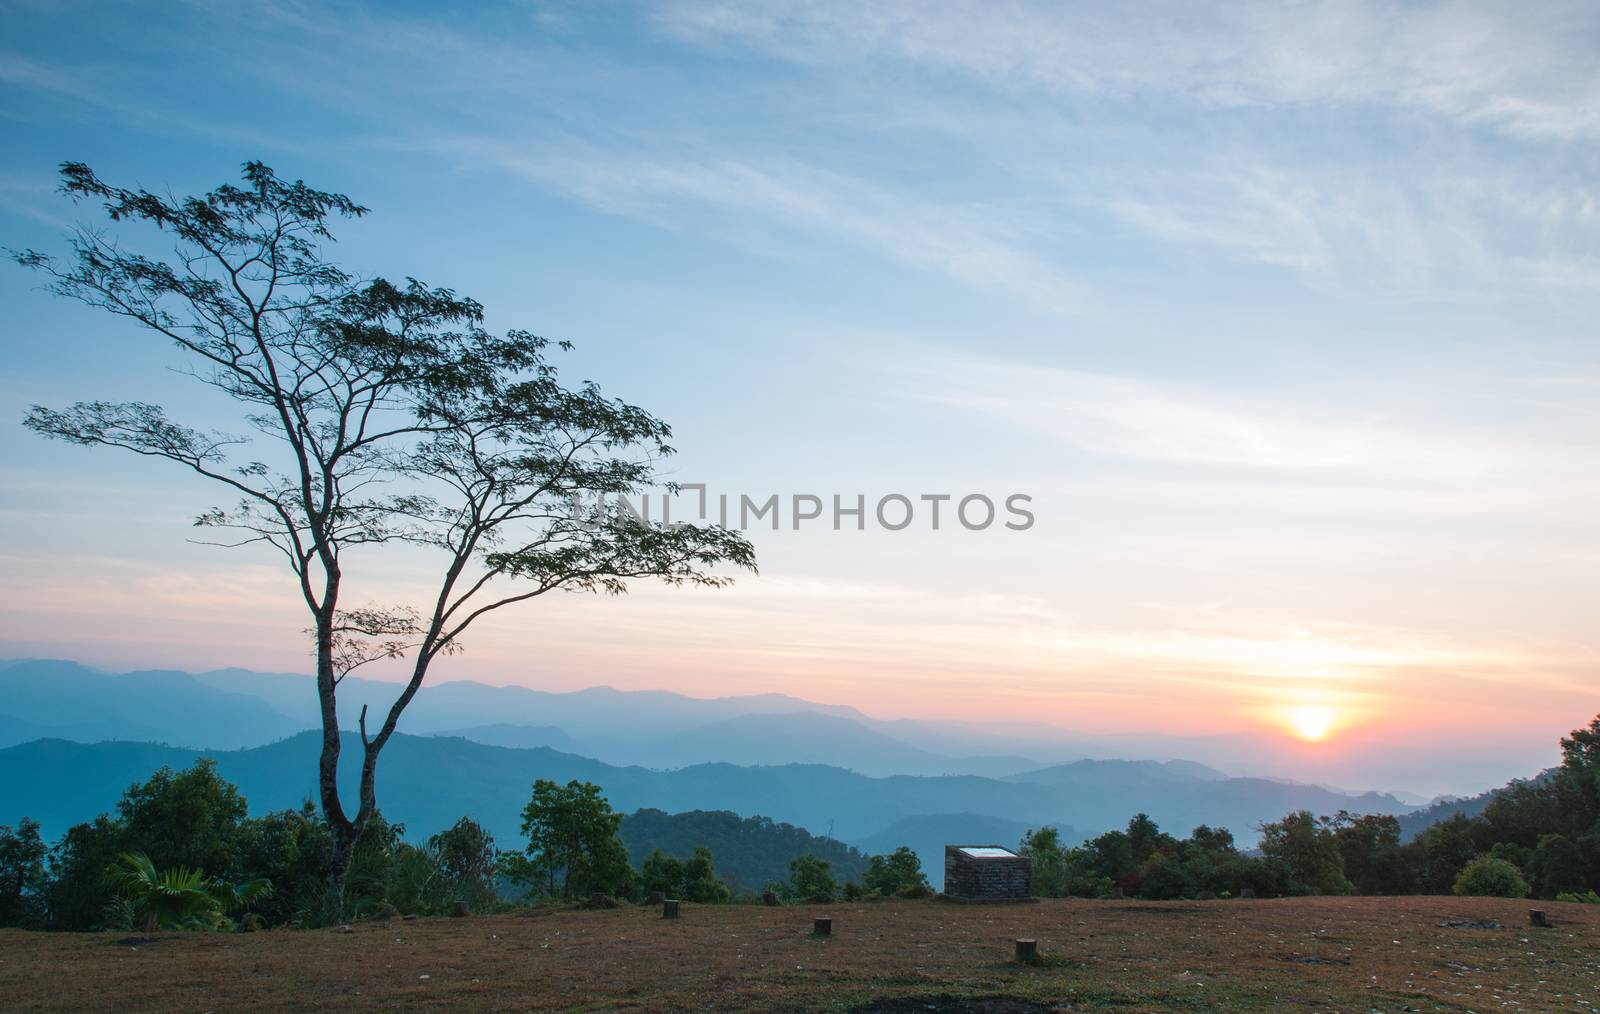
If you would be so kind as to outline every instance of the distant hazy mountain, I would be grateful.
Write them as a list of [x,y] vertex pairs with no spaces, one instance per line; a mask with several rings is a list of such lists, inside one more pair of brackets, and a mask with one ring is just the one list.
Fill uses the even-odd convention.
[[724,762],[743,765],[824,764],[874,776],[961,774],[1005,775],[1038,767],[1038,762],[1026,757],[952,757],[930,752],[876,730],[867,720],[832,714],[796,712],[773,714],[747,714],[701,725],[664,737],[614,746],[608,759],[661,768],[676,768],[702,763]]
[[134,740],[202,748],[228,749],[259,745],[299,732],[307,726],[270,707],[260,697],[228,692],[176,671],[149,671],[110,675],[67,661],[31,660],[0,667],[0,746],[42,737],[55,737],[82,742]]
[[[705,699],[658,691],[621,691],[603,686],[564,694],[456,680],[424,686],[406,712],[402,728],[409,733],[459,736],[487,744],[514,747],[547,746],[620,764],[672,769],[711,761],[745,764],[822,763],[873,775],[970,773],[1000,776],[1037,768],[1058,754],[1047,749],[1035,755],[985,756],[945,755],[911,743],[919,723],[876,722],[850,707],[822,705],[774,693]],[[191,675],[172,672],[110,675],[68,662],[27,661],[0,670],[0,726],[0,746],[47,736],[89,743],[109,739],[162,742],[175,746],[237,748],[265,744],[321,724],[311,677],[231,668]],[[381,714],[400,691],[397,684],[351,677],[340,685],[342,724],[351,729],[363,706]],[[950,742],[1001,751],[1007,740],[970,734]]]
[[433,735],[466,739],[482,744],[520,749],[546,747],[568,753],[582,753],[583,747],[559,728],[554,726],[531,726],[500,723],[439,732]]
[[1120,788],[1131,785],[1166,786],[1195,782],[1215,782],[1227,780],[1228,775],[1194,762],[1182,761],[1081,760],[1043,769],[1027,771],[1010,776],[1009,780],[1051,785],[1059,784],[1085,786],[1101,785]]
[[[456,680],[423,686],[403,718],[401,729],[407,734],[458,736],[488,745],[520,748],[547,746],[619,766],[673,769],[712,763],[745,765],[824,765],[874,777],[968,775],[1057,786],[1072,795],[1069,813],[1080,828],[1120,822],[1121,790],[1134,784],[1159,803],[1168,795],[1177,820],[1191,819],[1180,786],[1200,782],[1226,783],[1222,772],[1171,756],[1184,743],[1201,755],[1234,737],[1087,737],[1041,723],[876,720],[850,707],[818,704],[775,693],[704,699],[660,691],[621,691],[603,686],[564,694]],[[101,673],[73,663],[31,660],[0,667],[0,746],[48,736],[87,743],[110,739],[155,742],[190,748],[234,749],[268,744],[320,724],[310,676],[225,669],[194,675],[175,672]],[[1255,819],[1254,801],[1282,798],[1346,799],[1346,793],[1311,786],[1275,786],[1263,780],[1232,803],[1235,810],[1197,818],[1216,822]],[[351,677],[340,685],[340,715],[351,729],[363,706],[382,714],[401,689],[394,683]],[[1101,757],[1135,757],[1141,749],[1147,759],[1085,762],[1086,750],[1104,748]],[[950,812],[952,803],[935,799],[924,812]],[[1400,799],[1372,805],[1409,809]]]
[[[590,780],[602,786],[614,806],[625,813],[648,807],[666,811],[727,810],[746,816],[763,815],[846,841],[866,840],[901,820],[926,814],[969,813],[1033,825],[1070,818],[1074,827],[1090,833],[1121,825],[1141,810],[1177,834],[1201,823],[1228,826],[1245,842],[1254,840],[1254,827],[1294,810],[1404,813],[1408,808],[1389,796],[1349,796],[1316,787],[1287,785],[1258,779],[1192,780],[1165,784],[1108,782],[1101,770],[1085,783],[1057,777],[1050,784],[969,776],[873,778],[821,764],[761,767],[709,764],[668,771],[616,766],[544,748],[520,750],[485,745],[458,738],[399,735],[385,751],[378,792],[385,813],[420,837],[447,826],[465,813],[483,822],[507,845],[518,841],[520,814],[535,778]],[[199,751],[132,743],[79,744],[44,739],[0,750],[0,823],[13,823],[24,815],[40,820],[51,835],[111,807],[122,790],[162,765],[188,766]],[[319,737],[307,733],[249,750],[212,752],[223,775],[238,784],[255,811],[293,806],[317,797],[314,774]],[[352,761],[360,752],[352,740],[345,756]]]

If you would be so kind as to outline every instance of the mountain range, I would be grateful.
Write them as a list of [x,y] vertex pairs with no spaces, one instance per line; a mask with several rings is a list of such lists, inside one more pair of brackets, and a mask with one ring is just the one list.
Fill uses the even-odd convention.
[[[479,819],[505,847],[519,842],[520,813],[535,778],[593,780],[620,811],[730,811],[743,817],[763,816],[858,845],[869,855],[911,843],[937,880],[940,850],[946,842],[1014,844],[1028,829],[1052,823],[1071,841],[1120,825],[1140,811],[1180,834],[1201,823],[1228,826],[1247,844],[1260,824],[1295,810],[1407,813],[1415,808],[1390,794],[1346,792],[1271,779],[1232,777],[1194,761],[1089,760],[1031,726],[1015,737],[967,722],[878,722],[848,707],[824,706],[777,694],[702,700],[663,692],[638,693],[602,688],[562,694],[457,681],[423,689],[407,712],[407,729],[385,751],[379,790],[385,814],[422,838],[466,815]],[[157,670],[111,675],[68,662],[28,661],[0,666],[0,824],[33,816],[50,836],[112,807],[123,790],[162,766],[183,767],[209,755],[259,812],[315,800],[315,697],[308,677],[230,669],[195,675]],[[344,714],[387,704],[396,686],[350,678],[340,687]]]

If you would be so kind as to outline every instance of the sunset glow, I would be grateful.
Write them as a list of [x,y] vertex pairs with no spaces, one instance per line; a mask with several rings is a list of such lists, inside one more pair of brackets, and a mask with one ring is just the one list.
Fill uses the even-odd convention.
[[1293,708],[1288,715],[1291,727],[1295,735],[1304,740],[1311,742],[1317,742],[1326,739],[1332,730],[1335,720],[1335,712],[1331,707],[1315,705],[1307,705]]

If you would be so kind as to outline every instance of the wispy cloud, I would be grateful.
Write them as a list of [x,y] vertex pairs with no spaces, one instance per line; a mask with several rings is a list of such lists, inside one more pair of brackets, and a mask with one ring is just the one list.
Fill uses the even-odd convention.
[[1591,4],[1544,4],[1535,18],[1512,6],[1468,3],[1403,5],[1357,2],[1198,5],[1176,2],[1091,6],[1025,2],[855,3],[794,1],[758,4],[682,2],[662,14],[671,31],[702,41],[736,41],[796,60],[823,62],[887,58],[971,76],[1001,88],[1069,93],[1178,96],[1203,106],[1351,104],[1398,107],[1521,135],[1565,139],[1600,136],[1600,80],[1593,58],[1593,41],[1600,33],[1600,15]]
[[1079,287],[1066,272],[1029,250],[1025,209],[992,204],[939,202],[875,184],[861,178],[791,160],[751,161],[733,158],[701,161],[603,153],[540,155],[516,146],[467,137],[431,142],[440,155],[462,157],[478,165],[488,164],[571,196],[603,211],[641,218],[669,228],[703,231],[709,226],[729,231],[770,230],[840,241],[876,255],[985,288],[1017,294],[1048,310],[1070,309],[1080,298]]

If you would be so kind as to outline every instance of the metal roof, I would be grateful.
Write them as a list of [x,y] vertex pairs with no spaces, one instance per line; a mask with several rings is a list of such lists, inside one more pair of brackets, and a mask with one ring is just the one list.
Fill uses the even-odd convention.
[[969,857],[978,858],[1017,858],[1016,853],[1002,847],[962,847],[958,850]]

